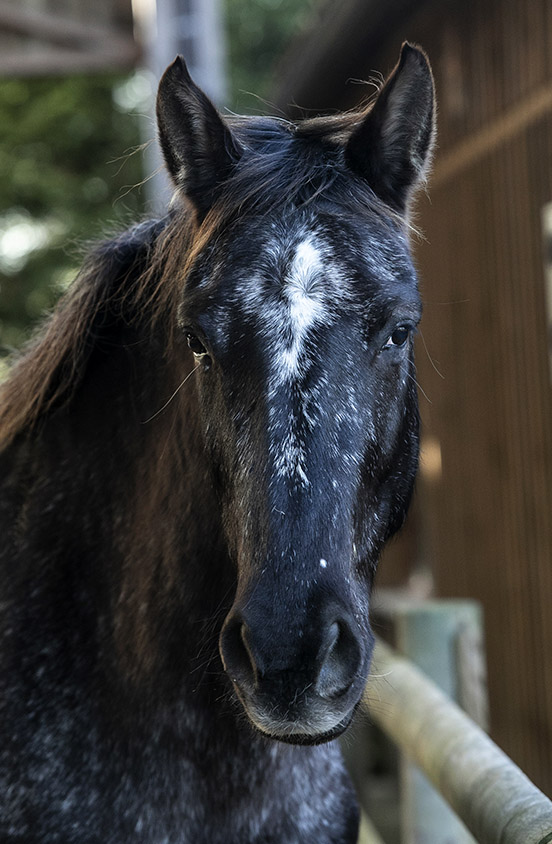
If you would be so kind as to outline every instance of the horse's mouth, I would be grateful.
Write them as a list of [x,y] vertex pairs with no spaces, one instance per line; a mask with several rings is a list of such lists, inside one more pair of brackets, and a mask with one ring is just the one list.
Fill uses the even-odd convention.
[[329,742],[340,736],[349,726],[356,710],[356,705],[349,710],[345,714],[337,712],[317,713],[310,716],[305,714],[295,720],[289,717],[283,718],[278,718],[259,707],[245,696],[238,686],[234,683],[237,694],[250,722],[257,732],[274,741],[297,745],[316,745]]
[[285,732],[277,731],[269,731],[252,721],[253,725],[257,731],[271,740],[293,745],[312,746],[323,744],[331,741],[339,737],[350,725],[354,715],[354,710],[340,722],[331,729],[324,732],[318,733]]

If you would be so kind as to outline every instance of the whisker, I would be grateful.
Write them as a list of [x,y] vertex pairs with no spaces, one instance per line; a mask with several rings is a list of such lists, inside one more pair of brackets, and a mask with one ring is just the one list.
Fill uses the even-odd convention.
[[199,368],[200,364],[197,364],[188,374],[178,386],[173,393],[165,403],[150,417],[140,424],[147,424],[159,415],[171,402],[175,397],[179,391],[182,387],[187,381],[195,372]]
[[407,372],[407,376],[412,380],[423,395],[428,402],[428,403],[432,404],[432,402],[417,380],[411,373]]
[[429,352],[423,333],[420,329],[419,331],[419,335],[421,338],[425,351],[430,362],[433,368],[438,375],[444,380],[445,378],[444,374],[442,374],[436,365]]

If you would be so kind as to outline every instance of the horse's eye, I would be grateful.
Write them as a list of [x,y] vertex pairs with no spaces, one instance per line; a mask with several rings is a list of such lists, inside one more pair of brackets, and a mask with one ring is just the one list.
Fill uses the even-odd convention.
[[404,325],[399,325],[391,334],[384,347],[387,349],[395,347],[402,347],[406,342],[411,332],[410,326]]
[[194,354],[194,355],[199,356],[206,355],[207,351],[203,345],[197,337],[192,332],[187,332],[186,335],[187,342],[189,347]]

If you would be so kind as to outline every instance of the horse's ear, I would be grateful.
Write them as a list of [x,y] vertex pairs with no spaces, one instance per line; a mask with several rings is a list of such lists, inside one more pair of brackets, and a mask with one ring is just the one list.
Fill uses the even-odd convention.
[[372,106],[358,127],[354,129],[345,147],[345,158],[350,168],[365,178],[378,196],[401,213],[405,212],[414,189],[424,178],[429,167],[435,134],[435,99],[433,79],[429,63],[423,51],[404,42],[398,64],[385,82]]
[[205,215],[213,203],[220,185],[230,174],[233,166],[239,157],[238,145],[213,104],[191,78],[183,58],[179,55],[163,74],[159,86],[156,105],[159,139],[168,170],[174,183],[193,204],[201,217]]

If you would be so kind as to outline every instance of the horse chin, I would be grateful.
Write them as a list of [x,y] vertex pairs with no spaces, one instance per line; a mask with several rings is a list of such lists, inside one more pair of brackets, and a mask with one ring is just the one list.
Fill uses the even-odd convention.
[[287,744],[306,746],[313,746],[327,743],[339,737],[349,726],[352,720],[352,714],[330,730],[316,735],[306,734],[273,734],[263,733],[273,741],[278,741]]
[[356,707],[348,715],[337,724],[330,729],[319,733],[311,732],[304,732],[296,731],[296,727],[293,724],[286,728],[276,724],[273,729],[260,724],[255,720],[249,719],[254,728],[262,735],[272,741],[286,744],[306,746],[313,746],[327,743],[339,737],[350,725],[353,719]]

